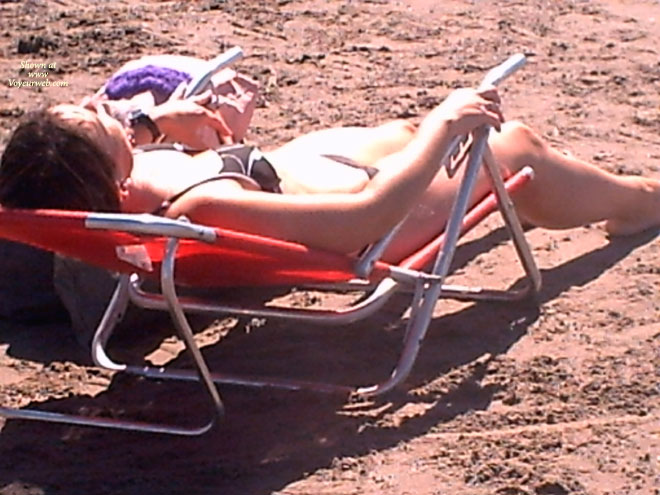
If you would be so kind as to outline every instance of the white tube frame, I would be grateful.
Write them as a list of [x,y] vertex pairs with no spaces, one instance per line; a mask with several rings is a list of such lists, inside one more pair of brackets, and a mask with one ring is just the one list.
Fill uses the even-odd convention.
[[[201,426],[189,427],[104,418],[94,418],[43,411],[0,407],[0,415],[4,417],[176,435],[200,435],[210,430],[224,415],[224,406],[214,383],[226,383],[249,386],[312,390],[318,392],[352,394],[364,396],[380,395],[399,385],[410,373],[429,325],[436,302],[441,297],[486,300],[518,300],[538,292],[541,286],[541,277],[497,165],[487,145],[488,128],[476,130],[466,169],[445,230],[445,242],[439,251],[431,274],[392,266],[389,277],[380,282],[366,298],[347,309],[333,310],[309,310],[290,308],[254,308],[215,304],[204,300],[179,297],[176,293],[174,278],[176,251],[180,239],[196,239],[203,242],[213,242],[217,236],[215,230],[207,227],[148,215],[91,215],[86,223],[87,228],[98,228],[169,237],[161,270],[161,295],[142,291],[138,276],[121,275],[116,289],[92,341],[92,356],[96,365],[113,371],[129,373],[151,378],[200,381],[206,393],[211,411],[211,418]],[[333,325],[350,323],[365,318],[381,308],[396,291],[414,286],[411,315],[405,333],[402,352],[389,378],[377,384],[362,386],[340,385],[278,378],[248,377],[216,373],[211,373],[195,341],[185,312],[215,313],[282,318],[298,321]],[[493,290],[444,284],[461,231],[461,226],[479,169],[486,166],[497,199],[497,203],[526,274],[527,286],[521,290]],[[147,309],[168,310],[181,338],[194,359],[195,371],[123,364],[113,361],[106,352],[106,343],[130,302]],[[357,276],[366,277],[394,235],[394,231],[358,260],[355,268]],[[482,85],[498,83],[524,64],[524,56],[516,55],[489,72]],[[352,286],[362,291],[366,282],[357,280]]]

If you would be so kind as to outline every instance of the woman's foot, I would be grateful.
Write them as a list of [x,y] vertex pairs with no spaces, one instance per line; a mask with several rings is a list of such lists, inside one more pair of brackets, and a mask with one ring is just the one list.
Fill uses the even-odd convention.
[[628,211],[620,218],[608,219],[605,223],[605,228],[608,233],[613,236],[633,235],[654,228],[660,228],[660,181],[639,177],[629,177],[628,179],[638,190],[640,195],[637,208],[632,208]]

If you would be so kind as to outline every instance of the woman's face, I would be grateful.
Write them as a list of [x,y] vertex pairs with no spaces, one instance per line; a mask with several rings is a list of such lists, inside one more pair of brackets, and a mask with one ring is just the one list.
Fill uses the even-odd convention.
[[79,128],[109,155],[116,164],[116,180],[121,183],[130,176],[133,166],[133,159],[131,142],[132,137],[119,122],[108,114],[102,103],[91,109],[69,104],[61,104],[50,108],[51,112],[69,125]]

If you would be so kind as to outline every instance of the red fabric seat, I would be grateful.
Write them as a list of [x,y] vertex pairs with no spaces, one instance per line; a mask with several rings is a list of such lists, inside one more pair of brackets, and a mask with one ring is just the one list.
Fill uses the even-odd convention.
[[[250,286],[289,285],[303,283],[327,283],[344,281],[355,278],[352,257],[309,248],[301,244],[217,228],[217,240],[212,244],[197,240],[181,239],[176,258],[176,279],[179,284],[200,287]],[[134,272],[157,277],[164,254],[166,238],[159,236],[148,236],[110,230],[89,229],[85,222],[90,214],[84,212],[53,210],[25,210],[0,208],[0,237],[56,252],[115,272],[128,273]],[[118,246],[143,246],[152,263],[152,270],[147,271],[119,258],[117,254]],[[387,274],[386,264],[379,264],[374,271],[374,279],[379,279]]]

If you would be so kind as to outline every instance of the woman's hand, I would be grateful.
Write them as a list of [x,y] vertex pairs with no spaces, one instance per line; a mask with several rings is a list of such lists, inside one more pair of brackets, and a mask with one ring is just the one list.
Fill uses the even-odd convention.
[[483,125],[491,126],[499,131],[504,118],[500,108],[500,100],[497,90],[494,86],[476,90],[472,89],[458,89],[454,91],[437,107],[437,111],[441,114],[441,118],[449,123],[451,135],[455,136],[468,134],[474,129]]
[[201,95],[186,99],[172,98],[149,111],[149,115],[156,123],[162,133],[172,140],[183,143],[194,148],[209,148],[202,130],[209,128],[216,132],[221,142],[225,144],[233,144],[233,133],[224,121],[219,113],[211,111],[203,106],[211,101],[212,95],[210,91]]

